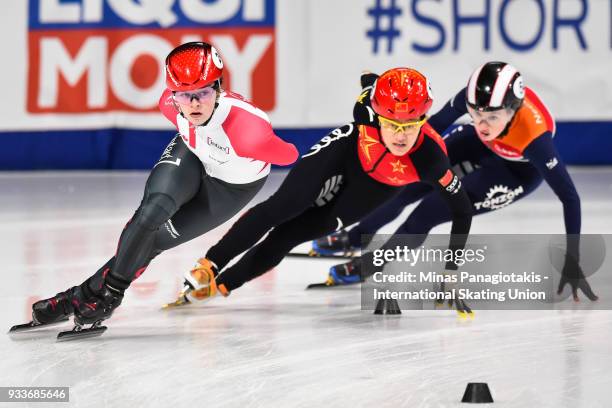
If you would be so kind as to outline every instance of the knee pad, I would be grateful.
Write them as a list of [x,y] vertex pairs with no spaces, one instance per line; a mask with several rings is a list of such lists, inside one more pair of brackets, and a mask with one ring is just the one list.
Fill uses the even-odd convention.
[[163,193],[155,193],[146,197],[143,201],[140,207],[135,221],[144,228],[151,230],[155,230],[170,218],[177,211],[175,200],[170,196]]

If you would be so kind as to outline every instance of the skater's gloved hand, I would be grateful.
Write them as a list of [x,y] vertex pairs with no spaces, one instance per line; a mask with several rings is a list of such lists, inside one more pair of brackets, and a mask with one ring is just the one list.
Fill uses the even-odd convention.
[[449,308],[455,308],[459,316],[463,318],[468,317],[474,317],[474,313],[461,296],[459,290],[461,285],[458,282],[458,277],[455,271],[446,271],[444,274],[445,278],[445,282],[440,283],[436,290],[446,296],[443,298],[438,298],[435,302],[435,306],[438,307],[442,306],[446,302]]
[[562,272],[561,280],[560,280],[557,292],[558,295],[561,295],[566,285],[569,284],[572,290],[572,294],[574,302],[579,302],[580,300],[578,296],[578,288],[587,296],[589,300],[594,301],[598,300],[598,296],[593,291],[584,274],[580,265],[573,256],[567,255],[565,258],[565,263]]

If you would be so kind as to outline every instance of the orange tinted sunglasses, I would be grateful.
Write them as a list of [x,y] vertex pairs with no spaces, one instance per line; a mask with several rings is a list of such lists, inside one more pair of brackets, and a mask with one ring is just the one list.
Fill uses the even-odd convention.
[[398,122],[391,119],[380,116],[378,116],[380,125],[385,127],[390,128],[396,133],[402,132],[406,129],[410,129],[422,126],[427,120],[427,116],[423,116],[421,119],[413,120],[405,122]]

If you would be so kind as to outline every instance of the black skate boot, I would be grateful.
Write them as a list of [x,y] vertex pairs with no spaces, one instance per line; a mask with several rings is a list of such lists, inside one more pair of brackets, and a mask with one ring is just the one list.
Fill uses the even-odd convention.
[[32,306],[32,321],[41,325],[46,325],[62,321],[66,321],[74,312],[72,301],[75,290],[78,288],[75,286],[63,292],[58,293],[53,297],[35,302]]
[[312,256],[326,256],[339,255],[348,257],[352,256],[359,248],[352,246],[349,239],[349,233],[345,230],[341,230],[327,236],[317,239],[312,242],[312,249],[309,254]]
[[61,292],[50,298],[35,302],[32,306],[32,321],[28,323],[12,326],[9,330],[9,334],[29,331],[36,329],[66,322],[74,312],[72,301],[74,294],[78,287],[73,287],[63,292]]
[[71,331],[67,331],[59,333],[57,339],[60,341],[78,338],[98,336],[105,332],[107,327],[102,325],[103,321],[111,317],[114,310],[121,304],[124,294],[124,288],[118,288],[114,287],[107,281],[98,289],[90,289],[89,280],[75,289],[72,299],[72,305],[74,309],[74,327]]

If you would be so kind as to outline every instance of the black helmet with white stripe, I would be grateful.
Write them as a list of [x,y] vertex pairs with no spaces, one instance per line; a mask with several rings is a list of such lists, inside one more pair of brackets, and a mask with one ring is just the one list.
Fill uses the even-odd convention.
[[522,76],[518,70],[509,64],[502,62],[488,62],[483,65],[473,72],[469,80],[466,90],[466,101],[469,107],[478,111],[492,111],[506,108],[516,111],[521,105],[525,94]]

